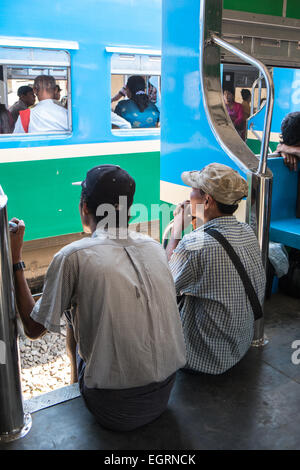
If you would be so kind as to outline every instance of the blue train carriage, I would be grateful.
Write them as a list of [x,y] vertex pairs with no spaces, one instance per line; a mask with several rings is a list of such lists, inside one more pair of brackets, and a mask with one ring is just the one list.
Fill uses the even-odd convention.
[[35,1],[24,2],[17,0],[2,8],[2,26],[0,40],[0,90],[1,102],[8,108],[18,100],[17,92],[20,86],[32,85],[35,77],[42,74],[54,76],[61,90],[61,99],[68,111],[68,131],[62,132],[18,134],[0,134],[0,183],[8,198],[8,215],[23,218],[26,223],[25,261],[28,267],[27,275],[35,279],[43,274],[53,254],[63,245],[79,237],[82,230],[78,209],[80,189],[71,184],[82,180],[87,170],[96,165],[105,163],[118,164],[130,172],[136,180],[137,186],[135,202],[145,205],[149,211],[134,214],[133,222],[138,230],[148,231],[150,226],[152,235],[158,237],[158,214],[151,213],[150,206],[159,202],[160,128],[136,128],[126,129],[112,128],[111,113],[118,101],[111,103],[111,98],[124,86],[130,75],[143,75],[148,86],[156,86],[158,108],[160,99],[161,39],[161,1],[157,0],[150,3],[143,0],[133,0],[129,3],[109,0],[79,2],[47,1],[42,3]]
[[[289,246],[300,248],[300,222],[296,215],[297,173],[292,174],[283,164],[282,158],[267,158],[276,148],[279,140],[281,119],[289,112],[299,110],[300,84],[299,68],[300,64],[299,38],[300,26],[300,6],[299,2],[276,0],[270,1],[202,0],[198,2],[183,1],[179,4],[166,0],[163,5],[163,18],[162,77],[164,97],[162,113],[164,117],[161,140],[161,199],[169,204],[175,204],[189,197],[189,188],[182,183],[180,176],[184,170],[199,169],[213,161],[229,165],[248,178],[250,190],[248,199],[242,202],[236,217],[252,223],[257,232],[266,263],[270,219],[272,184],[274,179],[270,231],[271,240],[281,242]],[[235,130],[226,110],[222,96],[222,87],[230,85],[235,92],[236,101],[242,101],[241,90],[246,87],[252,95],[252,116],[248,122],[248,138],[245,143]],[[275,93],[271,90],[274,81]]]

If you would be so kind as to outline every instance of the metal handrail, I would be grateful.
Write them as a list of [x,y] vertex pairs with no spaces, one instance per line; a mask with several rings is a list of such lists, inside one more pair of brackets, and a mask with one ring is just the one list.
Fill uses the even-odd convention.
[[253,83],[251,91],[251,117],[254,113],[254,97],[255,89],[258,83],[258,81],[262,78],[258,77]]
[[262,84],[262,75],[260,71],[259,76],[259,82],[258,99],[257,108],[260,109],[261,107],[261,100]]
[[255,90],[257,85],[259,84],[259,91],[257,107],[257,113],[261,108],[261,96],[262,80],[262,76],[260,72],[259,76],[253,83],[251,91],[251,106],[250,110],[251,114],[250,113],[250,118],[255,114],[254,111],[254,106]]
[[268,144],[269,144],[270,135],[272,118],[274,102],[274,87],[272,78],[267,68],[263,63],[247,54],[226,41],[225,41],[216,35],[212,33],[211,39],[214,43],[222,47],[243,60],[251,64],[259,69],[265,79],[267,91],[267,97],[266,110],[263,135],[262,142],[259,165],[258,164],[257,174],[262,175],[266,173],[267,167]]

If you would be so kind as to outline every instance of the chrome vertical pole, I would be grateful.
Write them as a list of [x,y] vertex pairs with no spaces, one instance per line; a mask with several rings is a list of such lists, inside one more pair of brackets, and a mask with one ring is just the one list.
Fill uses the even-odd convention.
[[258,100],[257,109],[258,111],[261,107],[261,102],[262,86],[262,77],[263,79],[262,74],[260,70],[259,75],[259,81],[258,96]]
[[[247,199],[246,218],[246,222],[252,227],[256,234],[261,248],[262,261],[267,275],[269,244],[269,232],[271,213],[271,208],[272,188],[273,178],[267,174],[263,175],[252,173],[248,173],[248,184],[250,193]],[[254,327],[254,334],[252,344],[255,347],[259,347],[269,343],[264,333],[264,319],[262,318],[255,322]]]
[[0,442],[8,442],[24,436],[31,429],[31,418],[30,414],[24,414],[23,407],[20,376],[20,369],[18,348],[17,341],[17,326],[13,279],[7,216],[7,198],[0,185]]

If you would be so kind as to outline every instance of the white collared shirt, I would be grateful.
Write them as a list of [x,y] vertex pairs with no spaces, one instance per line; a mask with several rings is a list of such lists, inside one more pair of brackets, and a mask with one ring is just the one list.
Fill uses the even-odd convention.
[[118,128],[123,129],[131,129],[131,124],[123,118],[112,111],[111,112],[111,121],[112,125],[116,125]]
[[[28,133],[45,133],[61,131],[69,131],[68,118],[68,113],[66,109],[54,103],[52,99],[47,99],[39,102],[35,107],[30,110],[30,120],[28,129]],[[19,116],[15,126],[14,133],[25,133],[21,120],[20,116]]]

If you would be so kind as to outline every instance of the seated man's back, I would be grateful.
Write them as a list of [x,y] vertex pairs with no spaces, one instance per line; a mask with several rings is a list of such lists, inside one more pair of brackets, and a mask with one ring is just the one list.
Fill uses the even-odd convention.
[[[242,358],[249,348],[253,338],[254,316],[241,279],[226,251],[215,238],[204,232],[202,226],[184,237],[171,259],[171,269],[174,277],[177,293],[183,296],[180,306],[180,312],[187,343],[188,367],[203,372],[214,374],[222,373],[234,365]],[[204,225],[205,228],[211,227],[221,233],[229,242],[241,260],[262,304],[264,298],[265,278],[258,242],[252,229],[246,224],[237,221],[234,216],[217,217]]]
[[63,248],[55,257],[48,271],[43,296],[32,311],[32,318],[45,325],[51,325],[51,330],[59,332],[60,316],[64,310],[71,309],[72,323],[80,357],[86,362],[84,381],[87,388],[112,389],[125,389],[162,381],[185,364],[185,350],[173,281],[164,252],[159,244],[150,238],[140,234],[129,235],[127,239],[110,239],[107,232],[97,230],[92,237],[75,242]]
[[186,364],[186,355],[184,338],[178,310],[174,284],[165,252],[160,244],[149,237],[128,231],[129,213],[135,191],[135,181],[126,171],[115,165],[106,164],[91,168],[83,182],[79,208],[83,229],[92,236],[70,244],[57,253],[47,271],[42,298],[35,304],[26,283],[21,260],[23,238],[25,227],[23,221],[12,219],[18,228],[12,242],[12,256],[16,270],[16,293],[19,311],[26,335],[35,340],[47,331],[60,332],[60,318],[65,312],[68,323],[67,334],[67,350],[71,363],[71,381],[79,381],[79,388],[88,408],[94,415],[99,423],[108,428],[121,431],[134,429],[156,419],[166,408],[177,370]]

